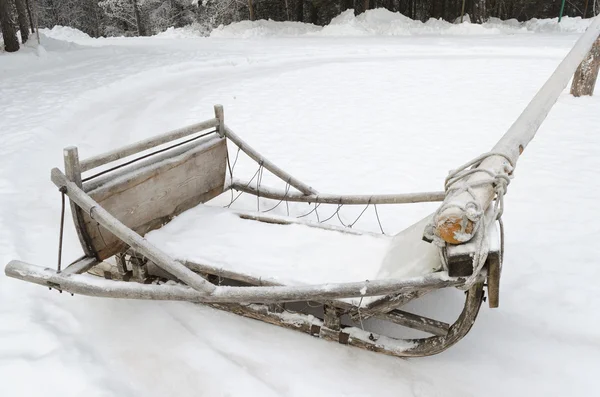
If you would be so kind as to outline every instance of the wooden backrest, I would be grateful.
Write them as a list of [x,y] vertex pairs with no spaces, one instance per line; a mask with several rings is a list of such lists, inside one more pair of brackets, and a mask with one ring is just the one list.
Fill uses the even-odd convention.
[[[83,185],[84,190],[106,210],[127,226],[141,235],[160,227],[182,212],[219,195],[224,191],[227,152],[226,139],[215,134],[196,141],[150,157],[93,179]],[[87,239],[101,261],[125,250],[127,246],[108,231],[99,225],[88,214],[82,213],[84,231],[87,235]]]

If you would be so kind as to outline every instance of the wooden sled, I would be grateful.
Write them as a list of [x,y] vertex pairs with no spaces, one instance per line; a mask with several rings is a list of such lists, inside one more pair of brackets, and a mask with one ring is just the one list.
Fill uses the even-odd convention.
[[[13,260],[6,268],[7,275],[69,293],[105,297],[189,301],[209,304],[213,307],[341,343],[400,357],[432,355],[441,352],[461,339],[473,325],[484,296],[483,287],[487,281],[492,306],[497,305],[500,261],[499,237],[494,226],[488,236],[491,248],[484,269],[472,276],[472,249],[467,248],[453,255],[453,249],[446,250],[447,262],[442,264],[437,247],[422,240],[426,219],[394,237],[376,236],[371,233],[283,216],[233,210],[204,204],[227,195],[231,189],[279,201],[360,205],[397,204],[444,200],[444,192],[389,195],[322,195],[266,160],[224,124],[222,108],[216,105],[214,119],[172,132],[82,161],[74,147],[65,149],[65,173],[55,168],[51,179],[70,200],[73,219],[86,256],[58,272]],[[403,305],[437,289],[463,287],[470,277],[476,278],[466,291],[464,308],[453,324],[400,310]],[[239,148],[263,167],[297,190],[285,192],[233,179],[228,174],[228,143]],[[269,234],[290,233],[284,241],[305,241],[308,260],[301,264],[296,254],[296,273],[281,258],[287,248],[268,245]],[[372,319],[419,331],[429,337],[400,339],[378,334],[367,329]],[[180,223],[190,218],[197,235],[184,237],[163,232],[175,216]],[[244,236],[262,235],[264,242],[256,248],[252,266],[239,260],[248,249]],[[366,264],[371,257],[383,258],[394,243],[411,266],[389,260]],[[105,165],[179,139],[175,144],[107,169]],[[240,248],[219,240],[224,220]],[[361,272],[354,281],[343,271],[354,260]],[[206,254],[208,246],[227,247],[228,256],[219,251]],[[335,250],[339,251],[321,256],[310,254],[311,250]],[[184,249],[187,241],[193,252],[181,252],[182,239]],[[96,174],[82,179],[82,173],[97,170]],[[344,247],[353,247],[352,252],[344,254]],[[237,250],[234,260],[227,260]],[[323,273],[314,279],[312,273]]]
[[[487,289],[489,307],[498,307],[503,248],[502,227],[503,198],[518,159],[600,32],[600,17],[594,21],[510,129],[490,151],[452,172],[446,179],[445,191],[390,195],[341,195],[323,194],[295,178],[260,155],[225,125],[222,106],[215,106],[215,118],[81,161],[75,146],[64,150],[65,173],[54,167],[50,177],[62,194],[64,211],[65,195],[69,198],[75,225],[85,256],[62,270],[60,254],[56,270],[13,260],[4,269],[8,276],[74,294],[130,299],[175,300],[207,304],[217,308],[343,344],[400,357],[426,356],[440,353],[465,336],[473,325]],[[281,203],[300,202],[319,204],[375,206],[437,201],[443,202],[435,214],[382,243],[388,253],[372,263],[363,257],[364,266],[348,266],[365,273],[345,272],[344,264],[361,259],[360,246],[380,256],[382,241],[370,234],[290,217],[207,206],[233,190]],[[453,324],[403,310],[402,307],[438,289],[464,289],[465,305]],[[256,176],[267,170],[287,184],[285,191],[261,186],[260,178],[243,181],[234,179],[227,144],[238,147],[259,165]],[[289,233],[289,240],[310,242],[286,258],[256,236]],[[430,335],[421,337],[398,337],[393,331],[388,335],[374,330],[401,327]],[[257,247],[222,243],[224,224],[230,232],[245,231],[233,241],[245,243],[250,238]],[[182,228],[193,234],[188,244],[180,245],[188,238],[171,230],[181,221],[198,226]],[[308,255],[335,248],[338,239],[342,247],[358,247],[358,251]],[[144,151],[143,156],[127,161],[121,160]],[[385,323],[386,327],[371,327],[377,321]],[[81,177],[95,169],[95,175]]]

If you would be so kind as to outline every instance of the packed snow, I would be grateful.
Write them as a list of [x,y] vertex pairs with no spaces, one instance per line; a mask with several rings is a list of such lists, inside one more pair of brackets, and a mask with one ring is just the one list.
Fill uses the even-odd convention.
[[[267,39],[245,40],[221,38],[131,38],[93,39],[59,29],[42,31],[43,50],[32,47],[15,54],[0,54],[0,225],[0,264],[17,259],[53,268],[56,263],[61,197],[49,179],[49,169],[62,164],[62,147],[78,145],[81,159],[172,129],[213,117],[212,104],[223,103],[228,125],[277,164],[321,191],[362,194],[441,190],[447,171],[492,148],[575,42],[586,21],[576,21],[567,33],[549,21],[547,29],[515,24],[515,32],[526,28],[531,34],[414,35],[390,37],[393,21],[381,21],[381,27],[362,37],[327,37],[309,32],[288,38],[274,33]],[[566,90],[521,158],[505,200],[506,249],[499,310],[483,309],[471,332],[449,351],[430,358],[401,360],[328,342],[202,306],[186,303],[97,299],[61,293],[0,276],[0,390],[6,396],[158,396],[169,395],[242,396],[367,395],[390,396],[535,396],[594,395],[600,361],[598,262],[597,190],[594,183],[600,163],[599,97],[572,98]],[[383,229],[392,235],[432,213],[434,203],[379,208]],[[432,294],[419,305],[411,305],[447,322],[460,304],[457,294]],[[68,213],[64,253],[65,262],[80,257],[81,250]],[[373,213],[366,214],[355,227],[378,231]],[[254,174],[251,162],[241,159],[237,168],[242,177]],[[342,216],[352,220],[357,213],[345,208]]]

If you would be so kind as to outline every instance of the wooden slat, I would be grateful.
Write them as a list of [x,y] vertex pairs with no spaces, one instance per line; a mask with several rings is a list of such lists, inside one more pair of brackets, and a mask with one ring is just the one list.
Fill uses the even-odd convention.
[[383,314],[403,306],[410,302],[423,296],[432,291],[424,289],[423,290],[419,290],[398,294],[389,295],[374,301],[369,304],[363,309],[361,309],[360,316],[363,320],[379,314]]
[[399,325],[440,336],[447,335],[450,325],[440,321],[399,310],[394,310],[379,318],[385,319]]
[[[108,182],[87,193],[100,205],[124,224],[142,236],[152,230],[162,226],[175,216],[196,205],[210,200],[223,192],[225,180],[226,160],[226,140],[215,136],[172,158],[157,162],[140,169],[134,168],[130,173],[122,172],[118,178],[106,178]],[[105,259],[126,249],[127,245],[107,230],[99,226],[86,212],[83,216],[86,230],[100,259]]]
[[100,154],[81,161],[81,173],[120,159],[158,146],[184,137],[219,125],[219,121],[215,118],[209,120],[171,131],[167,133],[140,141],[134,143],[118,149]]

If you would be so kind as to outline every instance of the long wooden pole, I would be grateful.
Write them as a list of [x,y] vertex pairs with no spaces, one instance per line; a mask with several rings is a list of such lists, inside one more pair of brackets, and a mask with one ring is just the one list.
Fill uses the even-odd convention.
[[[567,85],[578,66],[590,49],[600,33],[600,17],[595,17],[585,33],[579,39],[570,51],[513,124],[492,149],[492,153],[503,154],[490,156],[481,162],[478,169],[486,170],[495,175],[506,175],[509,163],[505,156],[515,165],[521,153],[533,138],[559,96]],[[487,209],[495,195],[494,186],[490,183],[472,189],[474,198],[468,193],[447,196],[442,206],[447,208],[439,214],[435,233],[448,243],[457,244],[470,240],[473,236],[477,226],[469,219],[464,226],[463,221],[466,217],[465,205],[474,200],[483,211]],[[490,178],[488,173],[480,172],[474,174],[465,180],[465,184],[475,184]]]

